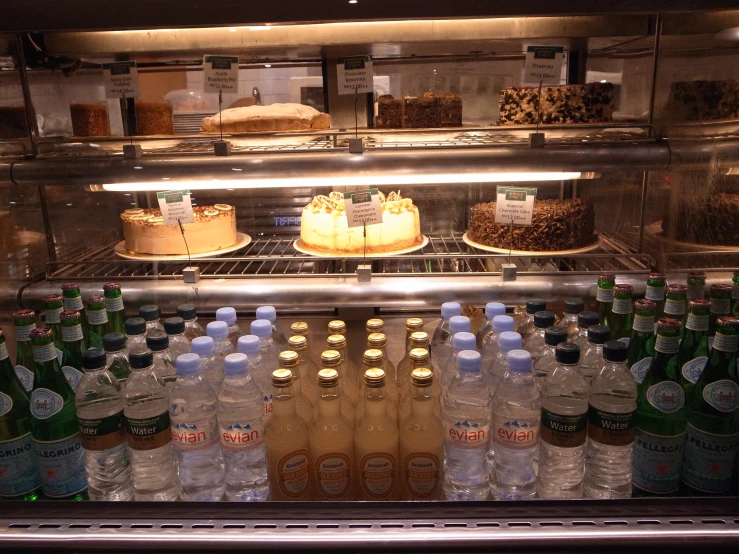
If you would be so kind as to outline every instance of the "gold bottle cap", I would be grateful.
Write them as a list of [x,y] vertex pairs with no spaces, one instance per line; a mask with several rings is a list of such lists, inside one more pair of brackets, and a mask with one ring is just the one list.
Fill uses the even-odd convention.
[[412,385],[419,387],[427,387],[432,385],[433,379],[433,373],[430,369],[426,368],[415,368],[411,373],[411,381]]
[[369,349],[364,352],[363,358],[365,363],[369,365],[374,364],[382,363],[384,359],[384,354],[382,350],[376,349]]
[[429,344],[429,334],[423,331],[419,331],[417,332],[413,332],[410,337],[410,344],[412,348],[426,348]]
[[377,368],[370,368],[365,371],[364,380],[367,387],[373,388],[377,388],[384,387],[385,381],[385,373],[383,369]]
[[272,374],[272,383],[274,387],[279,388],[285,388],[291,386],[293,381],[293,376],[292,372],[288,369],[277,369]]
[[338,372],[334,369],[328,368],[323,368],[318,373],[318,386],[322,388],[330,388],[338,386],[339,380],[339,376]]
[[419,331],[423,329],[423,320],[420,318],[408,318],[406,321],[406,331]]
[[298,365],[299,361],[299,357],[297,353],[293,351],[284,351],[279,354],[279,361],[282,368],[289,368]]
[[386,346],[386,338],[385,334],[381,333],[371,333],[368,337],[368,346],[371,348],[382,348]]
[[292,335],[304,336],[309,333],[309,328],[308,323],[300,321],[299,322],[295,322],[291,324],[290,328]]
[[295,351],[302,351],[308,349],[308,342],[306,336],[298,335],[294,335],[288,339],[288,343],[289,347]]
[[427,363],[430,359],[429,351],[424,348],[415,348],[410,351],[409,357],[412,363]]
[[327,339],[327,346],[331,349],[338,349],[346,347],[346,341],[345,337],[341,334],[331,334]]
[[384,323],[382,319],[376,318],[372,318],[374,319],[369,319],[366,323],[366,331],[369,333],[378,333],[384,331]]
[[328,329],[329,333],[334,334],[339,334],[344,335],[346,332],[346,325],[343,321],[339,320],[334,320],[328,323]]
[[323,366],[332,367],[338,365],[341,361],[341,356],[339,352],[334,350],[325,350],[321,355],[321,361]]

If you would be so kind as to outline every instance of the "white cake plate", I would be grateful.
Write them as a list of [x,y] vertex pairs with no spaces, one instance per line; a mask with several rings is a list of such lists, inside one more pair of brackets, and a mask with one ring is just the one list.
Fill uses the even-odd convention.
[[555,251],[530,251],[512,250],[494,247],[478,243],[469,238],[466,232],[462,238],[465,243],[470,246],[475,248],[494,253],[506,255],[521,256],[563,256],[586,253],[600,248],[602,244],[600,237],[593,244],[583,247],[575,249]]
[[133,138],[133,141],[129,140],[101,140],[101,137],[69,137],[69,140],[73,140],[76,142],[83,142],[99,148],[105,151],[118,152],[122,152],[123,146],[129,144],[140,145],[143,151],[154,151],[162,149],[178,147],[183,141],[182,139],[162,138],[163,137],[172,137],[172,135],[153,135],[151,136],[138,136]]
[[250,236],[244,233],[237,232],[237,240],[234,245],[218,250],[194,254],[189,257],[185,254],[175,255],[164,255],[142,254],[128,251],[125,247],[125,241],[121,241],[115,245],[114,250],[115,254],[126,259],[142,261],[186,261],[189,259],[198,259],[218,256],[227,253],[233,252],[250,244],[252,240]]
[[350,253],[340,253],[342,252],[331,253],[315,250],[304,245],[301,239],[296,239],[293,245],[296,250],[302,253],[319,257],[339,259],[347,258],[358,259],[366,257],[371,259],[389,257],[410,253],[425,247],[429,241],[428,237],[423,236],[421,243],[414,246],[394,251],[378,253],[369,253],[365,256],[361,253],[356,254]]

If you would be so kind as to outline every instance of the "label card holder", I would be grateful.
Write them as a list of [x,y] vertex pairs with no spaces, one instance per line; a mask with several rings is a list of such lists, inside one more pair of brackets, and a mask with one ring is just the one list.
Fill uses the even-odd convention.
[[137,98],[140,94],[140,90],[136,62],[134,61],[120,62],[106,63],[102,64],[103,70],[103,77],[106,95],[106,98]]

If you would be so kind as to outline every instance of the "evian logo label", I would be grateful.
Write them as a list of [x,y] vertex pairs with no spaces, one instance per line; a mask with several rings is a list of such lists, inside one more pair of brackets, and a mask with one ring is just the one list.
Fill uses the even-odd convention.
[[455,419],[445,418],[446,434],[446,439],[447,443],[456,448],[471,449],[486,447],[490,438],[490,427],[489,422],[471,422],[467,420],[461,421]]
[[696,383],[705,368],[708,358],[705,356],[699,356],[685,363],[681,369],[682,376],[691,383]]
[[202,425],[183,423],[172,424],[172,439],[176,448],[180,450],[198,450],[208,448],[215,442],[216,438],[211,426],[207,424]]
[[30,411],[34,418],[41,419],[47,419],[60,411],[64,406],[63,398],[57,393],[45,388],[39,388],[32,391],[30,402]]
[[719,380],[705,386],[703,390],[703,397],[706,402],[716,409],[722,412],[729,413],[735,411],[739,405],[739,386],[731,380]]
[[672,381],[664,381],[650,387],[647,392],[647,399],[650,404],[658,410],[664,413],[674,413],[683,407],[685,400],[683,388],[678,384]]
[[507,448],[520,449],[530,448],[536,445],[539,441],[540,427],[540,418],[534,418],[526,419],[519,418],[515,419],[503,419],[496,423],[493,440],[498,444]]
[[259,423],[244,423],[246,424],[235,423],[225,426],[220,426],[220,437],[222,448],[232,451],[248,451],[262,446],[264,442],[264,433],[263,426]]
[[1,392],[0,393],[0,416],[7,414],[12,409],[13,405],[13,401],[11,397]]

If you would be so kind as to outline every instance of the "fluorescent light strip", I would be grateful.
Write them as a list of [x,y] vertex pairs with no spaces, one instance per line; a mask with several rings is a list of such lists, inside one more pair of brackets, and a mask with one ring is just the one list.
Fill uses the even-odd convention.
[[179,181],[169,180],[103,184],[102,188],[107,191],[130,192],[138,192],[171,190],[181,188],[192,190],[215,190],[228,188],[253,189],[299,187],[374,186],[473,183],[524,182],[571,180],[580,179],[583,175],[579,172],[520,172],[518,173],[481,173],[433,174],[429,175],[419,174],[411,174],[335,177],[234,179],[194,181]]

